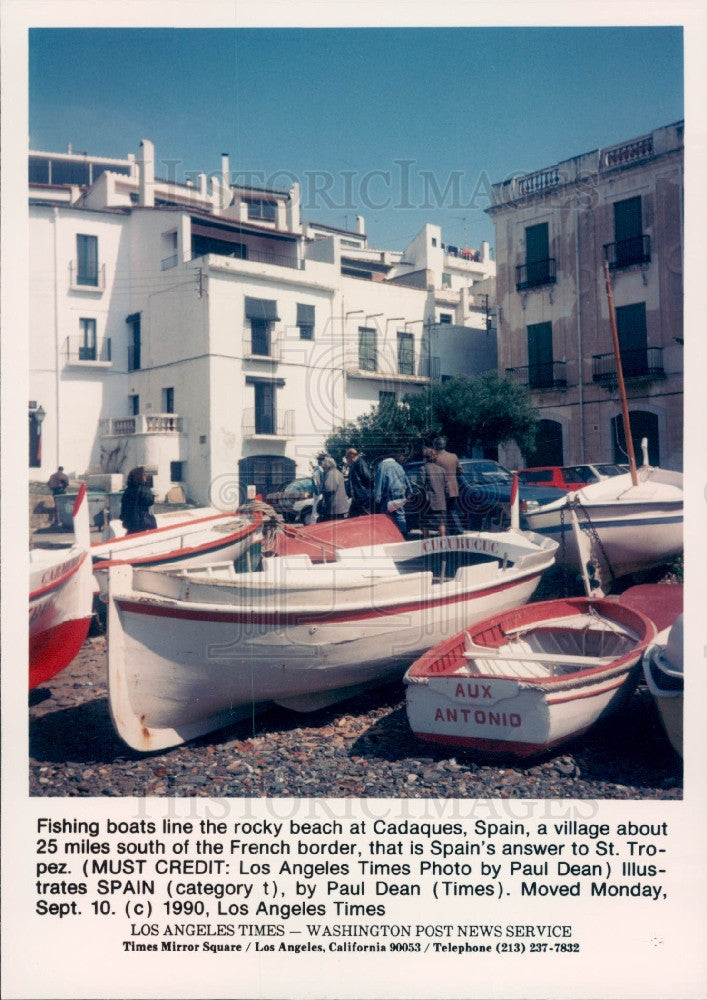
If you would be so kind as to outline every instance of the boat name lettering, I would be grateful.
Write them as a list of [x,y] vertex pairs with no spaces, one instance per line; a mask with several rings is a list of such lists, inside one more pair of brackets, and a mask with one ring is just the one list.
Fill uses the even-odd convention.
[[461,550],[490,553],[496,556],[499,552],[499,543],[490,539],[463,535],[457,536],[444,536],[427,539],[422,544],[423,553],[432,553],[446,551],[457,551]]
[[68,572],[75,564],[78,557],[74,557],[48,569],[42,574],[41,581],[42,586],[60,578]]
[[492,699],[491,689],[490,685],[486,684],[472,683],[469,682],[465,683],[458,683],[455,690],[454,698],[485,699]]
[[474,724],[493,726],[517,728],[522,725],[522,717],[517,713],[513,713],[486,711],[481,709],[451,708],[443,709],[439,707],[435,710],[434,722],[455,722],[462,721],[466,723],[473,719]]

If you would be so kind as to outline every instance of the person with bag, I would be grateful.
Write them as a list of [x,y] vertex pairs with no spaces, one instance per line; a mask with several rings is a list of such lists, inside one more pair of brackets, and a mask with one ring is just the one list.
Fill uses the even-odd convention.
[[131,470],[127,478],[127,485],[122,497],[121,504],[120,519],[128,534],[132,534],[153,529],[157,527],[156,519],[150,509],[154,502],[154,495],[148,484],[148,477],[143,466],[138,466]]

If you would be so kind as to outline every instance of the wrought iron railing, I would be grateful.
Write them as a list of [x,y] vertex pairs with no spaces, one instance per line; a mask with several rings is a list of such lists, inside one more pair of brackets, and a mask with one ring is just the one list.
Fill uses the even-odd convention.
[[83,337],[77,335],[66,338],[65,347],[67,363],[86,362],[111,363],[111,338],[100,338],[92,345],[86,344]]
[[650,263],[651,258],[650,235],[640,235],[604,245],[604,257],[609,264],[609,268],[613,270],[638,264]]
[[520,291],[531,288],[556,283],[556,258],[549,258],[542,260],[527,262],[516,267],[516,290]]
[[544,363],[506,368],[504,373],[508,379],[520,385],[524,385],[533,390],[550,389],[567,389],[566,362],[562,361],[552,361]]
[[269,413],[261,413],[256,416],[255,408],[248,408],[243,411],[242,418],[242,432],[244,437],[252,437],[260,435],[268,435],[291,438],[295,432],[295,409],[286,410],[276,415]]
[[[649,378],[663,378],[664,372],[662,353],[662,348],[658,347],[621,351],[621,362],[622,372],[625,379]],[[607,354],[595,355],[592,359],[592,378],[594,382],[615,382],[617,378],[617,368],[615,354],[612,352]]]
[[95,269],[91,268],[81,270],[77,261],[71,261],[69,265],[70,277],[70,285],[73,290],[102,291],[105,289],[105,264],[98,266]]

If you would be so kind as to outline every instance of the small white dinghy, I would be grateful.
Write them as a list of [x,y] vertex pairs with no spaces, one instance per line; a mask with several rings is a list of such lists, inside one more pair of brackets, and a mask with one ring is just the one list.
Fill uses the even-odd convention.
[[297,711],[309,711],[340,701],[367,687],[398,677],[421,652],[463,624],[523,603],[531,597],[543,572],[555,562],[556,542],[511,529],[502,533],[469,532],[461,535],[337,550],[333,561],[315,564],[307,555],[265,558],[261,571],[237,573],[231,563],[193,569],[152,570],[115,565],[109,573],[108,674],[111,713],[116,730],[126,743],[142,752],[163,749],[222,727],[272,702]]
[[644,613],[609,600],[576,598],[541,602],[496,615],[445,640],[414,663],[405,675],[407,713],[412,730],[422,739],[447,745],[521,757],[541,753],[589,729],[597,720],[617,709],[633,690],[639,676],[641,655],[656,633],[655,626]]

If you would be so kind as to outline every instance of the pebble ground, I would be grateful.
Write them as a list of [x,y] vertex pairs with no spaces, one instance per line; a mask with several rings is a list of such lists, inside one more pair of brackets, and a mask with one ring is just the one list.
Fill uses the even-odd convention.
[[30,794],[38,796],[138,796],[401,798],[665,799],[682,799],[682,762],[668,744],[648,690],[641,684],[623,710],[553,754],[522,764],[438,748],[417,739],[407,724],[403,682],[394,683],[328,709],[304,716],[277,708],[166,752],[143,755],[130,750],[115,733],[110,717],[106,681],[106,640],[102,634],[88,638],[76,660],[55,678],[30,692]]

